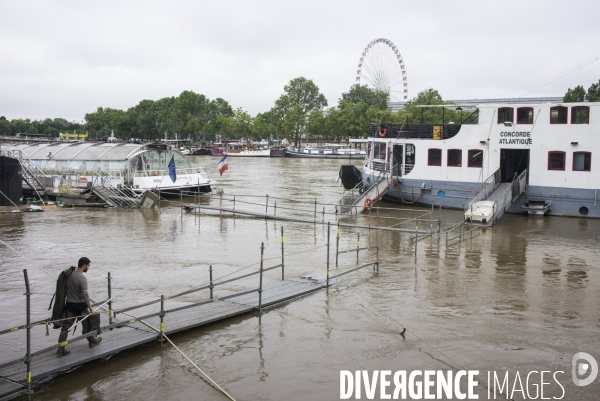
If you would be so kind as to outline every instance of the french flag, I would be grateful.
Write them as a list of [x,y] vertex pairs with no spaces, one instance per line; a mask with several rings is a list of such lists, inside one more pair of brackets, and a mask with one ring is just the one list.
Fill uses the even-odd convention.
[[221,175],[222,175],[224,171],[228,170],[227,157],[227,155],[225,155],[220,161],[217,167],[220,174]]

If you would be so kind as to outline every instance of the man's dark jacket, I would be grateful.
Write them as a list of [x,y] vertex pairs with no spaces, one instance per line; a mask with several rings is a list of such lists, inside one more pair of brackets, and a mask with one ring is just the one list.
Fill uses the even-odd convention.
[[[55,296],[55,301],[51,318],[51,320],[55,320],[64,319],[66,316],[66,311],[65,307],[66,301],[66,286],[67,280],[75,269],[75,267],[71,267],[61,272],[57,280]],[[54,322],[54,329],[58,329],[62,327],[62,322]]]

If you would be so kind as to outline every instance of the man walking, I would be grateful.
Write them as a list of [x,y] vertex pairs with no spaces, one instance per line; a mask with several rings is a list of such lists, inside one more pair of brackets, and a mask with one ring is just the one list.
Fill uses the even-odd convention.
[[[91,264],[90,260],[86,256],[79,259],[78,266],[66,279],[66,294],[65,317],[70,319],[63,321],[61,331],[58,342],[61,344],[67,340],[69,330],[74,323],[76,317],[83,315],[92,314],[80,322],[82,324],[82,335],[92,331],[98,331],[100,323],[99,315],[95,314],[89,299],[87,279],[84,275],[89,269]],[[90,349],[96,346],[101,342],[102,338],[96,336],[97,332],[93,334],[95,335],[87,337]],[[65,345],[63,345],[57,349],[57,355],[62,356],[68,355],[70,351],[66,350]]]

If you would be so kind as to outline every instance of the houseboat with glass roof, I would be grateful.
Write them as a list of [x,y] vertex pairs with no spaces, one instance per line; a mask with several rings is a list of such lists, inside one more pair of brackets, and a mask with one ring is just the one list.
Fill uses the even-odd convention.
[[[170,145],[161,143],[149,143],[141,144],[121,142],[77,142],[67,143],[58,142],[53,143],[13,145],[4,149],[11,151],[19,151],[48,177],[77,176],[76,181],[84,186],[98,178],[109,179],[112,185],[127,187],[137,193],[142,193],[147,190],[160,191],[164,194],[171,192],[178,195],[179,191],[209,193],[213,182],[203,168],[192,166],[187,158],[179,151]],[[174,158],[176,176],[174,182],[168,171],[170,159]]]
[[[367,187],[384,176],[385,198],[408,204],[431,205],[468,210],[470,199],[484,200],[501,185],[513,186],[506,212],[524,213],[530,204],[548,205],[548,215],[600,217],[600,200],[597,195],[600,184],[600,163],[592,163],[593,157],[600,157],[600,103],[579,103],[509,104],[482,104],[473,108],[469,117],[460,123],[403,125],[399,124],[372,124],[368,138],[367,155],[362,172],[362,184]],[[425,106],[463,110],[459,105]],[[365,199],[366,204],[373,199]]]

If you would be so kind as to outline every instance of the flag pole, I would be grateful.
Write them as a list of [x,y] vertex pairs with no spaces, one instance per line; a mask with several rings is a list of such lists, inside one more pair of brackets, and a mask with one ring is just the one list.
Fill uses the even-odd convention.
[[[166,167],[161,178],[161,180],[159,184],[159,186],[162,185],[162,181],[163,181],[167,171],[168,171],[168,165],[166,165]],[[165,153],[165,164],[166,162],[166,151]],[[160,188],[158,188],[159,190],[159,195],[160,193]]]
[[[176,181],[176,166],[174,158],[174,153],[171,153],[172,157],[163,173],[163,175],[159,184],[160,185],[162,185],[162,181],[163,181],[166,174],[168,172],[171,179],[174,184]],[[171,163],[172,161],[172,167],[173,171],[172,172],[174,174],[171,174]],[[165,162],[166,160],[166,152],[165,154]],[[159,192],[160,194],[160,190],[159,188]]]

